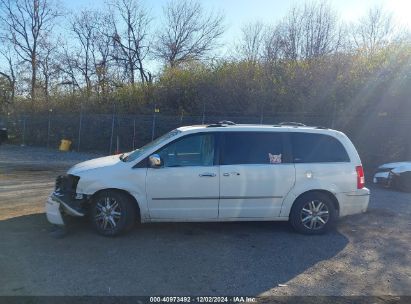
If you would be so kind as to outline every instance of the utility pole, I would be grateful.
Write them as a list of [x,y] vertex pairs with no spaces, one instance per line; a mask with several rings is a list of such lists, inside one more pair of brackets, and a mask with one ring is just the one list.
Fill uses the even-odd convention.
[[136,120],[134,117],[133,124],[133,133],[132,146],[132,150],[135,150],[135,145],[136,129]]
[[202,119],[202,124],[206,123],[205,122],[205,109],[206,105],[205,104],[205,100],[203,104]]
[[49,148],[50,133],[51,129],[51,114],[53,110],[51,109],[49,109],[48,122],[47,140],[47,148]]
[[182,125],[182,123],[184,115],[184,109],[181,109],[180,121],[180,125]]
[[23,115],[23,128],[22,141],[21,146],[23,147],[25,146],[25,142],[26,128],[26,117],[27,116]]
[[156,103],[154,106],[153,118],[152,123],[152,135],[151,139],[153,142],[155,134],[156,118],[156,113],[159,113],[160,112],[159,108],[156,107]]
[[114,134],[115,115],[115,103],[113,103],[113,109],[112,120],[111,133],[110,140],[109,155],[111,155],[112,151],[113,138]]
[[83,105],[81,102],[80,110],[79,127],[78,136],[78,140],[77,151],[80,152],[81,135],[82,123],[83,109]]

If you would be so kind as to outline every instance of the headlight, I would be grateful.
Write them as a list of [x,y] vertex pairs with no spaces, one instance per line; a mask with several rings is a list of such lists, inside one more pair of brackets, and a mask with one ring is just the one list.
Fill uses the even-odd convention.
[[77,185],[80,178],[80,177],[73,175],[70,174],[66,175],[61,175],[56,178],[55,189],[55,193],[60,194],[66,193],[70,193],[75,194],[76,192]]

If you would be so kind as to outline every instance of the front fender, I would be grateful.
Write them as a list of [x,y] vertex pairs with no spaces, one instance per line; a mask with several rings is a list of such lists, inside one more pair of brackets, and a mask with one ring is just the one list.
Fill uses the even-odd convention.
[[88,171],[81,175],[78,183],[76,192],[81,194],[92,195],[99,191],[107,189],[116,189],[128,192],[128,193],[134,197],[138,204],[140,212],[141,219],[144,220],[149,218],[148,207],[146,199],[145,186],[146,173],[147,169],[145,168],[138,168],[134,169],[130,168],[124,168],[117,170],[110,170],[102,168],[100,169],[92,170]]

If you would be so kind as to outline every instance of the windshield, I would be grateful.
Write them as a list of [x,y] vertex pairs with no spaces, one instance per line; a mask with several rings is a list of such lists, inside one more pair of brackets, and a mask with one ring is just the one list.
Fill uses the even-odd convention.
[[175,136],[180,133],[182,132],[176,129],[175,129],[159,137],[153,141],[136,150],[133,151],[126,155],[122,160],[126,162],[128,162],[133,161],[139,157],[148,150],[165,141]]

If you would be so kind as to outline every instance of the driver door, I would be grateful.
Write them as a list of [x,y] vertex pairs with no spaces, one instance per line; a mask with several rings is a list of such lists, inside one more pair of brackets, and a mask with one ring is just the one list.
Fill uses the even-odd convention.
[[151,219],[194,221],[199,220],[214,219],[218,219],[219,183],[219,166],[215,164],[215,135],[211,133],[199,133],[188,135],[178,139],[162,148],[156,153],[161,157],[162,165],[157,168],[148,168],[146,180],[146,190],[148,206]]

